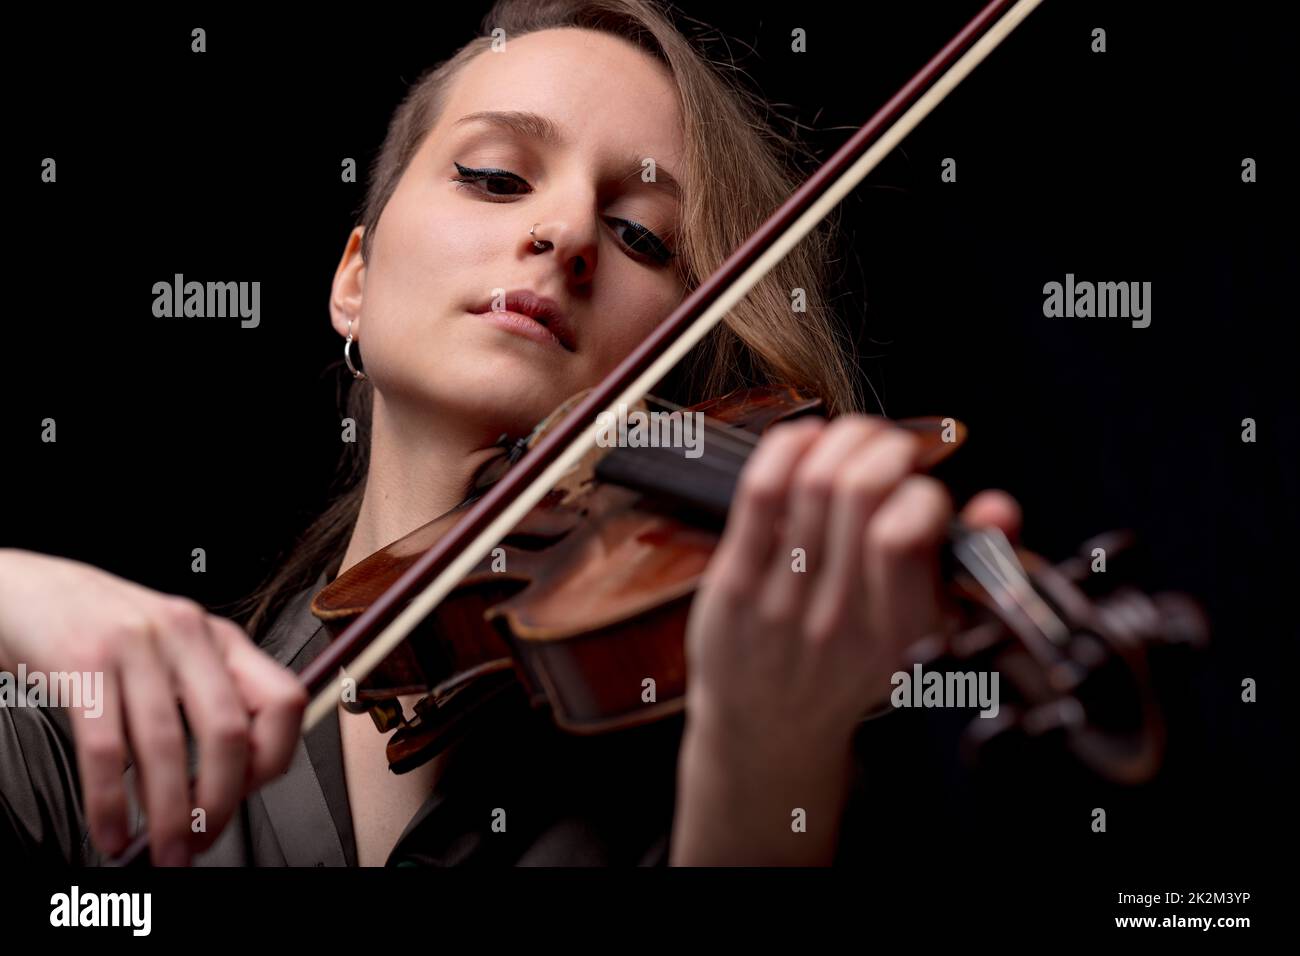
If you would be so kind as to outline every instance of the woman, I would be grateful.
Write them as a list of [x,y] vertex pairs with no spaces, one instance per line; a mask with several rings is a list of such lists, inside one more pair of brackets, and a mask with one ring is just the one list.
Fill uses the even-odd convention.
[[[838,418],[771,428],[745,468],[723,537],[692,608],[687,640],[690,681],[685,728],[667,747],[650,731],[617,745],[561,741],[521,715],[403,776],[387,772],[383,737],[368,719],[345,711],[300,742],[304,695],[293,677],[326,643],[305,604],[331,577],[464,500],[504,434],[521,435],[565,398],[599,380],[788,195],[793,185],[751,101],[726,82],[648,0],[501,1],[484,20],[484,35],[416,82],[397,112],[374,168],[360,224],[351,232],[330,291],[330,319],[356,372],[350,414],[363,426],[354,486],[323,515],[257,601],[248,627],[262,642],[184,598],[156,593],[84,565],[16,550],[0,552],[0,668],[104,673],[103,714],[0,710],[7,829],[30,851],[87,863],[122,850],[136,826],[147,825],[155,862],[313,863],[497,860],[515,862],[827,863],[833,861],[854,773],[851,737],[863,714],[883,702],[908,644],[944,625],[937,553],[953,508],[942,485],[916,472],[917,442],[881,419],[857,414],[849,362],[825,309],[820,264],[829,259],[824,237],[808,240],[755,289],[667,386],[684,402],[722,393],[739,384],[781,381],[820,395]],[[987,491],[964,509],[965,521],[1016,531],[1017,507],[1007,496]],[[544,325],[498,311],[504,291],[527,290],[556,306]],[[596,777],[609,788],[580,806],[572,801]],[[808,573],[792,571],[792,549],[805,549]],[[792,289],[806,290],[807,312],[791,311]],[[644,774],[637,799],[617,782]],[[198,752],[192,768],[187,761],[185,723]],[[637,755],[613,773],[612,753]],[[532,773],[557,775],[538,787]]]

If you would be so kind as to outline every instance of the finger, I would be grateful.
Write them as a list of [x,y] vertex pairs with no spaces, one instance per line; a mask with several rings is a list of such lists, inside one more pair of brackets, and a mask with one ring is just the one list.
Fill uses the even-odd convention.
[[93,840],[100,851],[112,857],[125,849],[129,838],[127,793],[123,776],[128,756],[122,713],[121,686],[116,668],[99,664],[92,673],[103,674],[98,713],[87,713],[85,707],[73,709],[71,713],[76,756],[85,802],[85,812]]
[[121,656],[121,668],[131,683],[123,689],[124,710],[127,716],[128,736],[139,772],[141,796],[148,817],[151,852],[155,864],[170,866],[187,865],[190,859],[190,796],[186,742],[171,676],[152,637],[147,635],[125,644]]
[[194,804],[204,812],[206,831],[192,840],[192,849],[207,848],[233,816],[244,793],[248,756],[250,719],[243,700],[215,643],[208,624],[208,616],[197,604],[179,598],[172,606],[173,639],[161,643],[162,651],[176,678],[185,713],[198,744],[198,772],[194,784]]
[[869,523],[879,507],[914,471],[922,444],[910,433],[892,429],[881,434],[860,450],[845,466],[839,480],[828,523],[827,562],[812,595],[808,621],[810,633],[828,640],[844,622],[853,620],[853,609],[862,604],[863,580],[863,540]]
[[308,698],[305,688],[293,673],[259,649],[239,626],[228,620],[213,616],[209,621],[211,632],[224,657],[251,720],[249,728],[249,757],[246,788],[255,788],[281,774],[288,766],[298,739],[302,732],[302,721]]
[[996,490],[986,490],[975,495],[962,510],[961,517],[964,522],[972,527],[995,527],[1003,531],[1013,543],[1018,541],[1022,530],[1023,520],[1022,511],[1016,499],[1004,491]]
[[893,667],[904,649],[942,626],[944,619],[939,550],[954,512],[948,491],[941,483],[926,475],[915,475],[905,480],[882,504],[866,527],[864,555],[868,625],[871,633],[890,643],[881,649]]
[[711,563],[724,582],[741,591],[751,591],[776,543],[776,528],[784,513],[786,493],[791,477],[800,457],[827,425],[823,418],[809,417],[778,425],[764,435],[742,470],[728,517],[727,526]]
[[[883,420],[857,416],[846,416],[831,423],[797,463],[788,491],[788,517],[781,539],[781,544],[772,557],[761,590],[761,601],[802,618],[807,593],[812,590],[812,582],[821,577],[826,566],[825,542],[827,517],[837,491],[841,469],[860,451],[889,430]],[[802,549],[807,569],[801,573],[792,573],[791,560],[796,548]],[[899,435],[893,443],[913,442],[912,437]]]

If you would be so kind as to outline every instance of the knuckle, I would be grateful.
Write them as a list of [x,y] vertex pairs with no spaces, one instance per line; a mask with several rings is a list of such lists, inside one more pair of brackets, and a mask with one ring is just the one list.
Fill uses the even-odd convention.
[[279,709],[284,710],[291,714],[302,714],[307,708],[307,689],[296,680],[289,678],[283,690],[279,695]]
[[159,604],[155,611],[155,620],[168,636],[179,635],[188,635],[196,633],[201,629],[206,613],[195,601],[181,597],[168,597]]
[[215,745],[224,749],[231,749],[246,746],[250,738],[250,722],[246,714],[232,704],[220,708],[219,712],[212,718],[208,731],[211,742]]
[[709,586],[716,591],[728,593],[745,593],[752,586],[746,563],[735,549],[728,549],[723,553],[715,553],[705,570],[705,577]]
[[796,441],[808,432],[824,428],[827,424],[826,420],[819,416],[811,415],[806,415],[800,417],[775,423],[763,433],[764,440],[770,440],[774,443],[779,442],[783,443]]
[[104,635],[85,642],[72,653],[70,662],[73,670],[85,673],[105,673],[112,670],[116,655],[114,646]]
[[892,460],[909,462],[914,459],[920,450],[922,444],[920,438],[909,430],[893,426],[886,435],[881,436],[881,442],[883,450]]
[[794,480],[795,489],[801,495],[825,501],[829,499],[833,493],[836,486],[836,476],[834,471],[826,467],[815,466],[801,468],[797,471]]
[[120,736],[113,734],[96,734],[91,736],[83,738],[81,745],[84,756],[87,762],[94,765],[104,765],[119,768],[126,763],[126,750],[125,745]]
[[95,787],[85,794],[86,814],[92,825],[109,821],[123,814],[128,810],[124,791],[120,788]]
[[901,438],[910,448],[918,450],[924,445],[921,435],[916,431],[910,428],[893,425],[891,428],[891,433]]
[[874,499],[879,497],[890,487],[906,477],[914,459],[917,440],[910,434],[901,430],[896,430],[870,443],[843,468],[836,482],[842,494],[861,499]]
[[868,525],[867,538],[868,547],[878,555],[887,559],[908,557],[922,551],[928,542],[924,524],[897,512],[891,512],[876,519]]
[[842,415],[833,420],[830,427],[840,432],[847,432],[858,433],[865,437],[887,426],[884,420],[876,416],[855,413]]
[[866,545],[869,550],[886,559],[915,557],[927,553],[939,543],[945,521],[951,517],[953,509],[950,493],[942,483],[927,475],[914,475],[905,481],[890,501],[890,506],[883,509],[867,524]]
[[803,440],[803,436],[809,433],[810,427],[805,419],[785,422],[778,422],[767,429],[760,435],[753,458],[755,461],[778,460],[788,457]]
[[880,494],[882,483],[881,476],[869,458],[861,458],[847,466],[837,478],[838,493],[848,498],[862,500],[875,498]]
[[154,720],[150,727],[142,731],[140,735],[143,741],[142,749],[166,762],[181,762],[186,756],[185,740],[178,724],[173,721],[161,721]]
[[282,681],[278,682],[280,686],[273,692],[271,705],[281,711],[293,715],[300,715],[306,708],[309,701],[307,690],[301,682],[287,673],[285,673]]
[[769,591],[759,598],[754,608],[755,620],[762,629],[781,629],[788,626],[792,618],[792,610],[789,602],[783,597]]
[[263,780],[272,778],[285,772],[292,762],[294,755],[294,744],[291,737],[285,737],[277,740],[268,747],[265,753],[254,757],[260,757],[261,766],[257,768],[257,759],[252,762],[256,773],[259,769],[263,775]]
[[920,506],[934,516],[939,516],[950,514],[953,510],[953,504],[950,492],[943,483],[928,475],[917,475],[910,479],[908,483],[910,488],[920,501]]
[[840,630],[841,621],[837,616],[830,614],[820,614],[808,621],[804,629],[805,642],[812,647],[824,647],[833,641]]
[[739,496],[745,508],[769,509],[779,504],[782,498],[783,490],[776,474],[769,469],[759,468],[748,468],[740,480]]
[[737,573],[730,573],[720,582],[719,595],[726,610],[733,618],[739,620],[748,615],[754,604],[755,598],[754,582],[744,575]]
[[798,448],[809,441],[809,436],[815,435],[827,427],[824,419],[814,416],[804,416],[796,419],[778,422],[765,429],[759,438],[754,459],[758,460],[775,461],[783,460],[796,453]]
[[104,669],[123,655],[142,646],[149,641],[150,629],[147,618],[135,615],[127,615],[115,618],[89,642],[85,650],[87,661],[100,665],[94,669]]
[[720,602],[727,607],[736,607],[747,596],[748,584],[744,579],[744,574],[737,569],[739,564],[729,552],[724,553],[720,548],[707,565],[701,582],[700,591],[707,594],[712,599]]
[[215,634],[223,634],[235,641],[250,645],[256,646],[246,631],[232,620],[217,615],[205,614],[205,619],[210,630]]
[[150,841],[156,847],[168,846],[178,841],[183,841],[188,845],[190,837],[190,830],[188,824],[188,817],[183,807],[175,809],[166,805],[150,816]]

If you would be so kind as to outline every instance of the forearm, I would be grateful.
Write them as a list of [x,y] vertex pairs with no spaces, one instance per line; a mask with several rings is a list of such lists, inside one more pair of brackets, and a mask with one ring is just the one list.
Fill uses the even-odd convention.
[[828,865],[834,861],[840,825],[853,777],[853,751],[849,740],[789,749],[785,754],[772,751],[747,753],[733,744],[720,730],[698,722],[689,724],[682,743],[670,865]]
[[[12,578],[12,567],[19,553],[14,549],[8,548],[0,548],[0,611],[4,609],[6,602],[12,599],[5,585]],[[10,659],[11,655],[6,647],[5,636],[4,615],[0,613],[0,671],[12,671],[16,669],[17,662]]]

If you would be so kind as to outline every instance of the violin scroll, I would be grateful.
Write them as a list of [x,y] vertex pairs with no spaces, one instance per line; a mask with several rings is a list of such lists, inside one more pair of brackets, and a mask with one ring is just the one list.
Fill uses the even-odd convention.
[[1165,749],[1166,727],[1151,681],[1151,656],[1162,647],[1202,648],[1209,639],[1209,623],[1201,607],[1188,596],[1172,592],[1149,595],[1122,581],[1113,571],[1094,571],[1099,553],[1109,560],[1131,551],[1135,538],[1130,532],[1113,532],[1085,542],[1077,555],[1055,566],[1031,552],[1012,548],[996,533],[964,531],[953,547],[966,572],[958,575],[954,586],[983,610],[976,625],[952,637],[941,655],[962,666],[974,666],[998,673],[1012,692],[1012,701],[1001,704],[995,717],[972,720],[963,738],[963,748],[970,760],[1010,737],[1037,739],[1057,735],[1083,764],[1103,778],[1122,784],[1137,784],[1151,780],[1159,770]]

